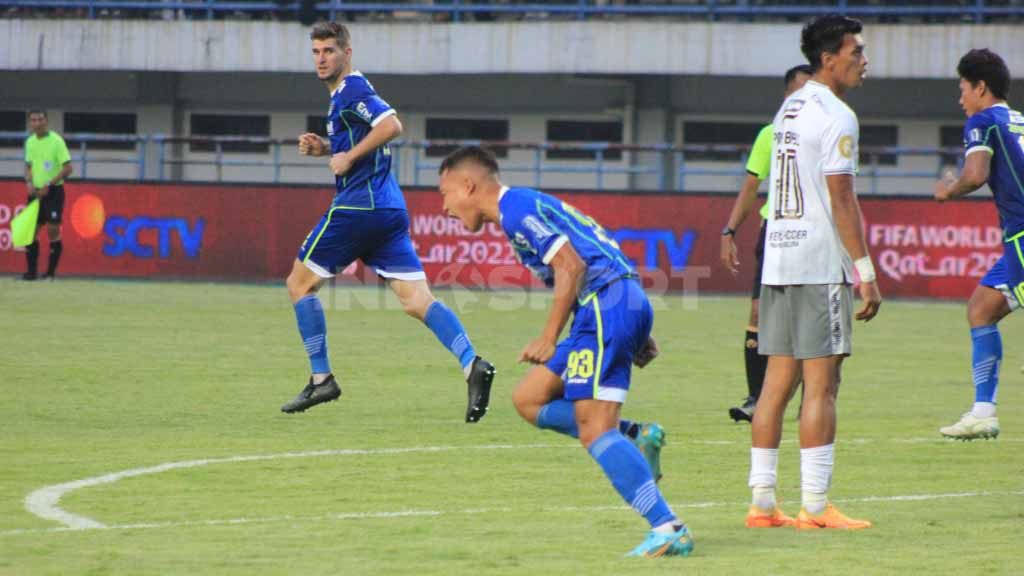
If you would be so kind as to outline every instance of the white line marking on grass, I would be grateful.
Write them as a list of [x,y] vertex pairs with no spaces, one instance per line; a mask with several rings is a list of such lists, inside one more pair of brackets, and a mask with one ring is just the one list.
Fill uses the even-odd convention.
[[[280,459],[331,456],[391,455],[411,453],[460,451],[467,450],[504,450],[560,448],[576,448],[577,444],[525,444],[521,445],[441,446],[370,449],[342,449],[214,458],[165,463],[149,467],[137,468],[44,487],[34,491],[25,498],[25,507],[31,513],[43,519],[55,521],[63,525],[62,529],[98,529],[108,527],[97,520],[65,511],[59,505],[61,498],[67,493],[84,488],[117,482],[126,478],[155,474],[180,469],[185,469],[220,464],[260,461]],[[900,438],[880,439],[864,438],[841,441],[840,444],[871,444],[879,442],[916,443],[941,442],[951,443],[947,438]],[[748,443],[740,440],[713,440],[696,439],[682,442],[688,444],[728,445]],[[1000,442],[1022,442],[1024,438],[1003,438]],[[787,440],[783,442],[792,444],[795,440]]]
[[192,468],[218,464],[260,461],[280,459],[332,456],[388,455],[422,452],[439,452],[469,450],[501,450],[576,447],[571,444],[526,444],[522,445],[442,446],[372,449],[346,449],[280,453],[276,454],[241,456],[173,462],[147,467],[131,469],[103,475],[44,487],[30,493],[25,500],[25,506],[28,511],[41,518],[58,522],[68,529],[89,529],[106,528],[104,524],[88,517],[72,514],[59,507],[59,501],[67,493],[84,488],[117,482],[123,479],[166,472],[171,470]]
[[[291,515],[168,522],[114,524],[91,528],[60,527],[33,529],[19,529],[0,531],[0,536],[68,532],[88,530],[133,530],[190,527],[199,527],[305,521],[384,519],[468,515],[506,514],[526,510],[507,507],[485,507],[444,511],[436,510],[409,510],[374,512],[335,513],[309,516],[295,516]],[[838,503],[897,502],[912,502],[964,498],[1015,496],[1024,496],[1024,490],[1011,491],[995,491],[877,496],[836,499]],[[597,506],[575,506],[539,507],[539,511],[547,513],[594,513],[627,511],[632,509],[625,505],[601,505]],[[749,502],[699,502],[670,504],[675,509],[700,509],[726,507],[744,508]]]

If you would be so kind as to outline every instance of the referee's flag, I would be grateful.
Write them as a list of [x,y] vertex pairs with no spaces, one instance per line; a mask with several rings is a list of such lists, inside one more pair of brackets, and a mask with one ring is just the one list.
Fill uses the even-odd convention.
[[12,219],[10,223],[13,245],[19,247],[27,246],[33,242],[35,236],[39,209],[39,199],[33,199],[17,216]]

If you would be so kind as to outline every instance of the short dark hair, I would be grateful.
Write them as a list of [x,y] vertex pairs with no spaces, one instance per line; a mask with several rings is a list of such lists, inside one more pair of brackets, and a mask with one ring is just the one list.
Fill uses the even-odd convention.
[[787,86],[796,78],[797,74],[803,73],[811,77],[814,73],[814,69],[809,65],[805,64],[801,64],[793,67],[786,71],[784,77],[784,85]]
[[976,86],[979,81],[984,81],[987,87],[997,99],[1005,100],[1009,91],[1011,77],[1007,66],[1003,59],[997,54],[988,49],[972,49],[963,56],[958,63],[957,70],[960,77],[968,81],[972,86]]
[[846,34],[859,34],[862,30],[862,25],[860,21],[838,14],[829,14],[816,18],[804,26],[801,36],[801,50],[807,59],[813,71],[817,71],[821,66],[822,62],[821,58],[823,53],[837,53],[841,48]]
[[488,173],[494,175],[499,173],[499,167],[495,155],[488,149],[477,146],[465,146],[457,149],[450,153],[442,162],[439,168],[439,174],[443,174],[447,170],[453,169],[464,162],[468,161],[473,162],[486,169]]
[[346,26],[337,22],[320,21],[313,24],[310,34],[310,40],[325,40],[334,39],[341,50],[350,46],[350,34]]
[[48,118],[46,110],[39,108],[30,108],[27,113],[27,117],[31,117],[32,115],[41,114],[44,118]]

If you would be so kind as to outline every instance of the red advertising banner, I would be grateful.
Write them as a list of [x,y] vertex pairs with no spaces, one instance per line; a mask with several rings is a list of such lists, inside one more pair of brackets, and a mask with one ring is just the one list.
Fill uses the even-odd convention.
[[[291,267],[300,244],[332,200],[331,188],[273,186],[70,182],[67,187],[63,229],[64,251],[59,274],[77,276],[178,278],[266,281],[284,279]],[[720,233],[734,199],[730,196],[703,194],[654,194],[567,193],[558,195],[601,223],[642,271],[648,288],[699,290],[714,292],[750,292],[754,265],[753,249],[757,231],[753,216],[738,235],[742,273],[735,279],[718,264]],[[885,297],[966,298],[990,265],[1002,254],[1001,233],[992,201],[964,201],[940,205],[928,198],[862,198],[867,236]],[[499,227],[492,224],[473,234],[441,212],[441,197],[433,189],[406,189],[413,241],[433,284],[481,287],[523,286],[533,282],[528,272],[520,266]],[[0,186],[0,273],[23,273],[25,256],[11,246],[9,220],[25,205],[25,191],[22,181],[1,181]],[[360,270],[359,278],[373,278]],[[45,262],[45,239],[41,260]]]

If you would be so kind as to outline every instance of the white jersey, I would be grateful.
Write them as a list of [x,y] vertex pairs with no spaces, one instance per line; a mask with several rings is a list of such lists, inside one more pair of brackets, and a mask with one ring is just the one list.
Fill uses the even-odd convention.
[[770,176],[770,206],[763,264],[762,284],[770,285],[837,284],[849,283],[852,276],[852,262],[840,239],[833,218],[831,201],[825,175],[856,174],[858,166],[858,149],[859,129],[856,114],[826,86],[814,81],[808,81],[805,86],[784,101],[773,122],[772,162]]

